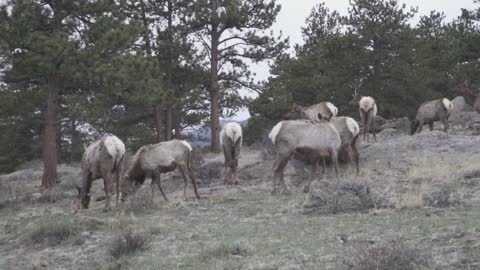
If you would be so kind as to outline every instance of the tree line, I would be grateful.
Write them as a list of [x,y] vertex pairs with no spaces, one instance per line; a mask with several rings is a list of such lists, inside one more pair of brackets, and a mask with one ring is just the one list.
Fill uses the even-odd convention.
[[86,141],[97,134],[112,133],[122,137],[128,146],[135,149],[144,144],[172,139],[173,129],[177,135],[185,127],[202,123],[210,124],[212,130],[211,147],[214,152],[220,151],[218,134],[220,116],[230,116],[248,101],[239,95],[238,90],[244,87],[256,88],[247,64],[277,57],[287,45],[287,40],[268,32],[281,8],[275,1],[251,0],[242,1],[236,0],[117,0],[80,1],[70,0],[8,0],[0,5],[0,71],[1,75],[0,96],[0,171],[10,171],[24,161],[41,157],[44,163],[42,187],[50,188],[58,182],[56,167],[58,162],[79,160]]
[[[351,0],[348,14],[342,15],[320,3],[313,8],[302,29],[304,43],[287,52],[289,40],[270,31],[280,10],[280,5],[274,0],[108,0],[86,1],[62,0],[6,0],[0,6],[0,172],[8,172],[27,160],[42,158],[44,164],[43,187],[50,188],[57,183],[56,163],[78,161],[87,142],[105,133],[112,133],[120,137],[131,150],[145,144],[170,139],[188,126],[206,124],[211,127],[211,151],[219,152],[219,118],[230,116],[243,106],[247,106],[252,116],[246,130],[246,140],[252,142],[265,136],[267,128],[273,126],[294,104],[309,105],[319,101],[330,101],[337,105],[342,115],[357,115],[348,103],[356,86],[362,95],[374,95],[379,107],[379,114],[387,118],[412,115],[421,102],[438,97],[453,97],[459,84],[465,81],[474,89],[479,83],[480,35],[480,9],[462,10],[460,16],[452,21],[446,21],[444,13],[433,11],[412,23],[419,10],[401,4],[395,0]],[[272,60],[271,77],[265,82],[255,82],[250,65],[265,60]],[[254,100],[240,97],[239,89],[255,90],[260,96]]]
[[305,44],[295,46],[293,54],[283,53],[273,65],[271,71],[273,75],[265,85],[259,97],[248,106],[251,115],[249,131],[250,139],[265,136],[266,132],[261,128],[271,126],[283,116],[294,104],[309,105],[322,101],[330,101],[339,107],[340,114],[357,117],[356,109],[348,104],[356,87],[360,94],[373,96],[377,102],[380,115],[386,118],[409,116],[413,117],[419,105],[425,101],[443,97],[452,98],[459,95],[459,89],[466,81],[471,88],[475,89],[479,87],[480,31],[480,9],[476,8],[472,10],[462,9],[459,16],[452,21],[448,21],[442,12],[433,11],[427,15],[419,16],[417,7],[409,7],[394,0],[351,0],[348,15],[343,15],[331,10],[324,4],[319,4],[313,8],[302,30]]

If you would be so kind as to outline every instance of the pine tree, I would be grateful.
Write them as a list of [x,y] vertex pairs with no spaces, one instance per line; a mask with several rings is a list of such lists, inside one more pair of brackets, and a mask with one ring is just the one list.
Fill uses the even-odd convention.
[[52,188],[58,181],[56,167],[58,159],[58,117],[60,97],[74,91],[80,86],[87,84],[83,81],[88,78],[87,73],[93,73],[87,69],[95,69],[90,61],[100,62],[102,59],[109,58],[123,49],[122,43],[130,41],[131,31],[125,28],[118,29],[124,22],[120,15],[121,9],[114,2],[106,1],[87,2],[83,3],[71,0],[19,0],[17,1],[8,1],[1,6],[0,25],[0,38],[1,52],[10,65],[5,74],[4,80],[13,87],[20,84],[27,85],[26,89],[35,89],[41,92],[45,99],[44,120],[44,126],[42,135],[44,170],[42,181],[42,188]]
[[241,1],[237,0],[197,0],[189,3],[186,7],[187,14],[184,19],[196,33],[197,40],[203,46],[203,52],[208,58],[210,69],[208,91],[210,100],[211,150],[215,152],[220,152],[219,137],[219,119],[222,112],[221,103],[225,97],[238,98],[236,90],[242,87],[255,88],[250,78],[251,74],[248,68],[249,63],[275,58],[286,46],[286,40],[282,41],[271,34],[265,34],[264,31],[271,27],[280,9],[275,0],[268,1],[250,0]]

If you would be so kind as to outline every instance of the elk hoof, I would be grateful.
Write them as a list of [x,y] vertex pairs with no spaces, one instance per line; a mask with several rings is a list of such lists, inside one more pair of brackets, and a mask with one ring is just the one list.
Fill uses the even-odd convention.
[[309,191],[309,187],[307,187],[305,186],[303,191],[304,193],[308,193]]

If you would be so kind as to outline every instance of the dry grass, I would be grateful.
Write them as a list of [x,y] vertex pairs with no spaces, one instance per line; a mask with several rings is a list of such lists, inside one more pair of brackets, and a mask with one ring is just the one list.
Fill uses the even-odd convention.
[[31,243],[35,244],[39,244],[44,243],[51,246],[60,244],[62,242],[73,238],[78,235],[81,230],[81,228],[79,224],[73,221],[70,217],[64,216],[54,216],[56,217],[42,218],[37,220],[30,224],[30,229],[26,233],[24,240]]
[[145,250],[147,246],[148,240],[148,234],[143,231],[133,230],[135,229],[128,228],[117,234],[110,243],[108,249],[108,253],[113,259],[118,260],[138,252]]
[[309,214],[313,213],[326,214],[335,214],[348,212],[363,211],[374,208],[376,205],[376,196],[370,191],[370,187],[366,182],[339,180],[340,181],[328,182],[323,183],[322,189],[311,192],[311,195],[304,205],[304,213]]
[[246,257],[253,252],[251,247],[244,242],[237,242],[235,243],[224,243],[218,244],[211,248],[204,250],[199,256],[202,261],[219,260],[223,259],[230,256],[237,257]]
[[347,263],[348,269],[355,270],[368,270],[377,269],[400,270],[410,270],[431,269],[431,264],[427,258],[423,255],[421,251],[408,245],[401,241],[391,241],[393,242],[373,245],[366,244],[362,245],[358,245],[352,249],[352,254],[348,256]]

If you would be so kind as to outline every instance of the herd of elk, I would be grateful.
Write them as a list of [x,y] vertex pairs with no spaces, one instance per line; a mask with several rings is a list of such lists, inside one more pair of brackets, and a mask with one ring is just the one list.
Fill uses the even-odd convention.
[[[294,153],[300,154],[313,165],[313,169],[304,187],[305,192],[309,191],[311,182],[319,171],[317,166],[321,161],[325,172],[325,159],[331,159],[337,177],[339,172],[338,158],[340,153],[345,153],[349,162],[359,175],[360,168],[359,138],[360,126],[353,118],[345,116],[337,117],[338,108],[330,102],[322,102],[306,107],[296,105],[284,116],[284,120],[274,126],[268,136],[275,148],[277,155],[273,168],[273,195],[277,190],[278,179],[284,193],[288,192],[284,177],[285,167]],[[177,139],[141,147],[131,159],[123,172],[123,162],[125,155],[125,144],[114,135],[105,137],[86,148],[81,164],[82,174],[82,185],[78,187],[82,208],[88,208],[92,181],[103,177],[106,197],[105,209],[109,209],[113,182],[116,183],[117,204],[120,196],[123,201],[143,184],[146,178],[151,178],[151,192],[154,197],[154,184],[158,188],[164,199],[168,201],[161,185],[160,174],[179,169],[184,179],[184,197],[186,197],[188,181],[191,180],[196,198],[200,198],[195,177],[190,164],[192,148],[188,142]],[[224,164],[224,184],[238,184],[238,168],[243,139],[242,128],[238,123],[231,122],[224,125],[220,133],[220,142],[223,148]],[[447,133],[449,127],[448,120],[454,105],[446,98],[421,103],[411,124],[411,134],[422,132],[422,127],[427,123],[432,131],[434,121],[441,121]],[[363,140],[368,142],[370,130],[372,128],[374,140],[377,141],[375,130],[375,118],[377,114],[377,107],[374,97],[358,95],[358,85],[349,104],[358,106],[361,123],[363,127]],[[480,97],[475,95],[465,82],[465,87],[460,89],[467,103],[480,112]],[[120,177],[122,181],[120,192]]]

